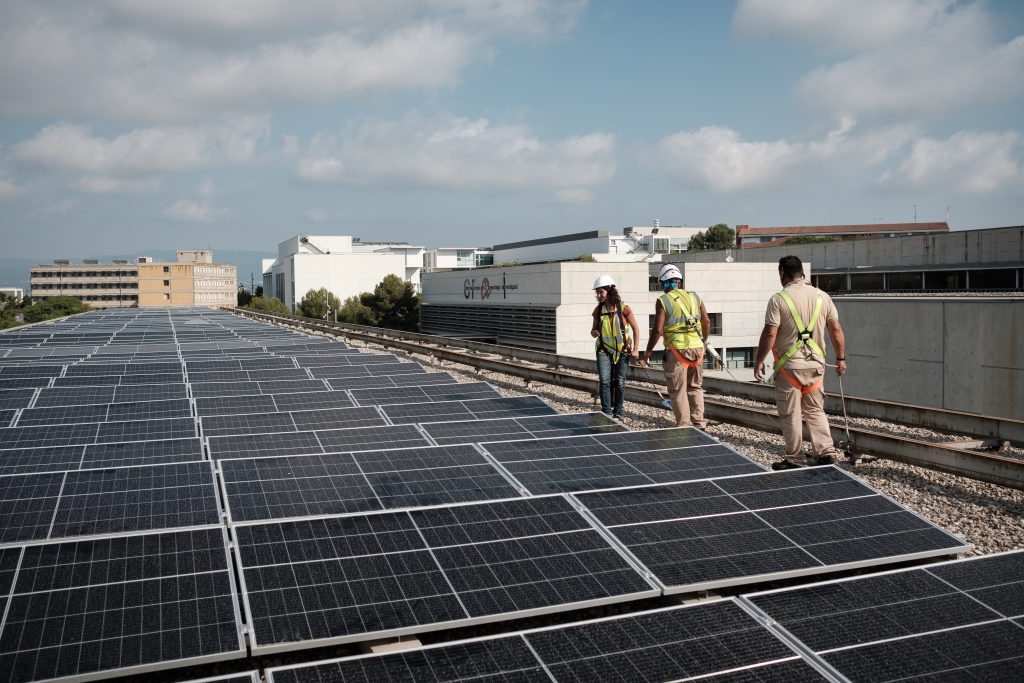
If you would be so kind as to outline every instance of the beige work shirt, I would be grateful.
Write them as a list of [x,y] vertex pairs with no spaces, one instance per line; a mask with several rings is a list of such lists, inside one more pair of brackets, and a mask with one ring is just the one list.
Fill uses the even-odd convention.
[[[838,312],[829,295],[801,279],[787,284],[784,289],[793,301],[805,325],[809,325],[818,297],[822,297],[822,305],[818,320],[814,326],[812,337],[820,349],[825,350],[826,324],[839,320]],[[768,303],[765,318],[766,325],[778,328],[774,351],[777,358],[784,354],[799,338],[799,331],[787,304],[777,292]],[[798,369],[818,366],[826,359],[813,360],[808,352],[796,351],[786,366]]]

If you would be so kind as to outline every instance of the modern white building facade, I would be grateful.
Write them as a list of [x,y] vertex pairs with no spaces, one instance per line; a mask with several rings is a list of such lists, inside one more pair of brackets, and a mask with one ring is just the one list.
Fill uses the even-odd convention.
[[[632,307],[641,330],[641,345],[645,347],[653,320],[656,302],[661,293],[656,287],[660,263],[595,263],[577,262],[552,262],[477,269],[470,272],[440,272],[424,274],[420,329],[426,333],[483,340],[588,359],[594,355],[594,342],[590,335],[592,312],[596,304],[592,286],[599,274],[612,275],[624,301]],[[686,287],[699,293],[712,320],[711,342],[737,377],[741,372],[752,377],[752,366],[768,300],[780,287],[776,263],[706,263],[692,264],[679,262]]]
[[350,236],[313,236],[297,235],[279,244],[277,259],[263,261],[263,277],[264,295],[278,298],[293,311],[308,291],[326,288],[342,300],[373,290],[387,275],[393,274],[411,283],[419,290],[424,250],[423,246],[413,246],[403,243],[366,243]]
[[489,266],[494,264],[493,251],[489,249],[471,248],[436,248],[425,251],[423,257],[423,266],[424,272],[446,269],[465,269]]

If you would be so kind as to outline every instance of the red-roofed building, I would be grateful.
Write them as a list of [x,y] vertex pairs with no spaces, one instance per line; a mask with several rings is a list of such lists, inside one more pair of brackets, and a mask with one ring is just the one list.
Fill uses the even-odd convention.
[[855,239],[879,237],[896,237],[935,233],[949,233],[948,222],[915,222],[913,223],[845,225],[757,227],[742,225],[736,225],[736,239],[740,248],[751,248],[767,246],[778,246],[795,237],[830,237],[838,239]]

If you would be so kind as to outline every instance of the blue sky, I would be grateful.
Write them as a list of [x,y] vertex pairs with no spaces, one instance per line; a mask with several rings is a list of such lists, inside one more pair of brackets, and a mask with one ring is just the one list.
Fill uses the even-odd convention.
[[1024,224],[1024,6],[1020,2],[924,0],[773,0],[644,2],[529,0],[175,0],[40,0],[0,5],[0,223],[6,257],[47,258],[201,247],[275,252],[277,243],[295,234],[341,234],[435,246],[480,246],[548,235],[652,223],[781,225],[913,221],[947,220],[956,229]]

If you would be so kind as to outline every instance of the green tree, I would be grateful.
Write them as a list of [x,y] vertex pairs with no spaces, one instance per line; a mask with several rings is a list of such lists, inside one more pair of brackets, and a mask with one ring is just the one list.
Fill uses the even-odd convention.
[[89,305],[74,297],[58,296],[40,302],[23,309],[25,323],[34,323],[93,310]]
[[264,311],[270,313],[278,313],[289,314],[290,312],[287,306],[280,300],[274,297],[264,297],[256,296],[251,299],[247,307],[253,310]]
[[345,323],[370,326],[378,326],[378,319],[373,309],[367,304],[362,301],[364,297],[368,300],[372,299],[372,294],[365,293],[360,296],[356,296],[350,297],[345,301],[338,314],[338,320]]
[[735,247],[735,231],[725,224],[720,223],[709,227],[705,230],[696,233],[689,241],[688,250],[693,251],[712,251],[730,249]]
[[329,319],[333,320],[333,314],[337,312],[341,307],[338,297],[332,293],[327,288],[323,287],[316,290],[309,290],[303,297],[298,306],[300,314],[306,317],[320,319]]
[[393,329],[418,330],[420,297],[409,282],[393,274],[389,274],[376,287],[371,297],[361,297],[361,301],[375,312],[379,326]]

